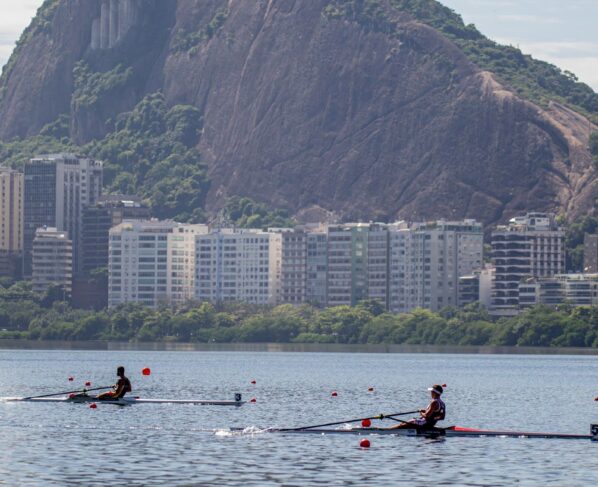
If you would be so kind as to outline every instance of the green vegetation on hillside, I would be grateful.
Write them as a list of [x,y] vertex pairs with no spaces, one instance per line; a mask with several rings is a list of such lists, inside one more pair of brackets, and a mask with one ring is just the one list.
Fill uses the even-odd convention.
[[133,75],[133,69],[130,67],[126,68],[122,65],[118,65],[111,70],[104,72],[93,72],[87,64],[83,61],[79,61],[75,66],[73,70],[74,84],[74,92],[72,98],[74,105],[78,107],[92,107],[124,86],[130,80]]
[[473,303],[462,310],[448,308],[436,313],[419,308],[409,313],[395,315],[384,312],[377,303],[365,302],[355,307],[343,306],[325,309],[319,309],[306,305],[296,307],[291,305],[263,306],[234,304],[215,306],[208,303],[191,303],[176,308],[166,307],[154,311],[135,303],[97,312],[72,309],[68,304],[57,300],[61,293],[50,292],[43,296],[35,295],[26,284],[18,283],[6,289],[0,289],[0,338],[14,338],[76,340],[120,340],[202,342],[268,342],[376,344],[380,343],[399,344],[598,347],[598,307],[584,307],[572,309],[566,306],[556,310],[541,306],[529,310],[514,318],[492,321],[483,307]]
[[565,243],[566,247],[567,268],[573,272],[583,272],[584,246],[584,240],[585,234],[594,234],[598,233],[598,216],[587,215],[565,226],[566,230],[566,239]]
[[207,26],[197,31],[190,31],[178,30],[172,43],[171,50],[174,52],[186,52],[190,55],[195,54],[199,46],[203,43],[211,39],[218,33],[228,18],[229,13],[228,8],[224,7],[217,10],[213,17],[210,21]]
[[[435,0],[390,0],[391,5],[400,11],[409,13],[417,20],[438,30],[457,45],[468,57],[474,63],[482,69],[493,72],[504,83],[512,88],[522,97],[545,107],[551,99],[566,104],[598,123],[598,95],[588,85],[579,82],[574,74],[542,61],[536,60],[514,47],[500,45],[482,35],[473,24],[465,25],[460,15]],[[322,11],[327,18],[345,18],[375,30],[400,34],[396,28],[396,23],[392,21],[383,5],[383,0],[332,0]]]
[[396,33],[397,27],[396,22],[389,18],[379,0],[333,0],[323,9],[323,15],[328,18],[333,19],[345,18],[357,23],[366,29],[384,33],[392,35]]
[[3,165],[17,169],[21,169],[26,161],[35,156],[52,153],[68,152],[75,150],[69,139],[58,139],[54,137],[46,135],[40,135],[22,139],[16,138],[8,142],[4,142],[0,141],[0,159]]
[[177,105],[168,109],[161,92],[146,96],[131,112],[121,114],[116,121],[114,129],[104,140],[92,142],[83,148],[84,152],[106,162],[104,168],[104,181],[108,191],[137,194],[148,201],[153,215],[159,218],[169,218],[184,222],[204,222],[203,210],[209,185],[205,167],[195,146],[202,126],[202,119],[198,109],[188,105]]
[[293,227],[295,223],[286,211],[280,209],[272,210],[266,204],[258,203],[246,197],[232,197],[227,202],[224,209],[225,217],[229,222],[238,227],[243,228],[278,228]]

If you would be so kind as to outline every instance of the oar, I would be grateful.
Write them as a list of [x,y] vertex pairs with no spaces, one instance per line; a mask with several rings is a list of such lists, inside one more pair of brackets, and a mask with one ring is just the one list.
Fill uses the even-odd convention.
[[390,415],[382,414],[372,417],[360,418],[342,421],[321,424],[301,427],[295,428],[287,428],[276,430],[281,432],[288,431],[295,431],[325,427],[332,426],[349,423],[353,423],[360,422],[365,420],[369,420],[389,418],[393,419],[394,417],[399,416],[418,413],[419,409],[414,411],[409,411],[391,414]]
[[112,385],[107,387],[101,387],[89,389],[81,389],[61,392],[43,395],[36,396],[24,397],[23,400],[27,400],[34,399],[50,397],[54,396],[71,394],[75,393],[84,392],[94,391],[108,389],[112,389]]

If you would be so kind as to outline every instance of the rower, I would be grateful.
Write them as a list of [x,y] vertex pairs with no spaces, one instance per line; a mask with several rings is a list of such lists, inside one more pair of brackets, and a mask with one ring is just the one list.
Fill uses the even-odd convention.
[[113,387],[114,391],[111,391],[98,395],[97,400],[111,400],[120,399],[124,397],[128,393],[132,391],[131,381],[125,376],[125,370],[123,366],[119,366],[117,369],[117,375],[119,379]]
[[409,421],[390,428],[393,429],[415,429],[420,430],[433,429],[437,422],[445,419],[446,411],[446,407],[444,403],[440,398],[443,392],[443,387],[440,385],[435,385],[427,389],[430,392],[432,400],[426,409],[420,410],[420,418],[415,418]]

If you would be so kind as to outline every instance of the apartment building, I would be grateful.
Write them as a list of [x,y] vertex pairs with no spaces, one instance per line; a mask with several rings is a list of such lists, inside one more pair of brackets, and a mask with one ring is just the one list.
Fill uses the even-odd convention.
[[244,302],[256,304],[276,304],[279,300],[281,277],[282,243],[283,233],[248,229],[216,229],[209,234],[196,236],[196,274],[195,278],[196,296],[200,301],[221,302]]
[[325,306],[327,298],[327,236],[325,227],[319,226],[303,226],[292,229],[281,230],[271,229],[281,233],[282,252],[281,269],[281,278],[279,298],[279,303],[296,304],[310,303],[315,306]]
[[195,240],[197,236],[207,233],[208,229],[206,225],[186,225],[174,222],[153,220],[149,221],[125,221],[110,230],[109,251],[109,284],[108,295],[109,307],[128,302],[139,302],[153,308],[167,304],[179,304],[194,298],[195,284]]
[[72,242],[69,238],[67,232],[49,227],[43,227],[36,230],[35,237],[32,244],[32,278],[33,290],[37,292],[44,292],[51,286],[56,285],[62,287],[65,293],[65,298],[70,295],[72,288],[73,269]]
[[495,270],[492,292],[492,314],[505,316],[517,314],[519,306],[519,285],[525,278],[534,277],[551,277],[565,272],[565,233],[555,222],[554,215],[543,213],[529,213],[524,216],[513,218],[508,225],[497,227],[492,233],[491,239],[492,253],[492,260]]
[[0,167],[0,275],[6,275],[15,277],[19,274],[17,271],[17,261],[23,250],[23,174],[8,168]]
[[519,283],[518,290],[519,296],[519,308],[524,309],[540,304],[551,306],[555,306],[565,304],[576,307],[579,306],[598,306],[598,274],[562,274],[551,277],[529,278]]
[[68,232],[73,244],[73,269],[76,273],[81,271],[81,238],[83,209],[96,203],[101,193],[103,168],[101,162],[71,154],[54,154],[33,158],[24,166],[24,259],[23,266],[25,278],[31,275],[31,258],[32,245],[36,230],[45,226]]
[[320,307],[326,306],[327,300],[328,249],[328,244],[327,233],[323,229],[307,232],[306,241],[307,248],[306,257],[306,279],[305,302]]
[[584,273],[593,274],[598,273],[598,234],[586,234],[584,238],[584,258],[583,271]]
[[279,302],[291,304],[301,304],[307,302],[307,277],[308,273],[307,264],[308,242],[308,233],[301,229],[289,230],[281,230],[281,275],[280,292],[278,298]]
[[332,225],[328,227],[327,263],[328,267],[327,286],[327,306],[355,305],[361,301],[369,299],[376,299],[386,308],[388,304],[387,269],[388,265],[388,233],[386,224],[372,223],[349,223],[338,225]]
[[483,252],[483,232],[482,225],[474,220],[452,221],[440,220],[432,223],[416,223],[411,225],[401,222],[389,226],[389,280],[390,310],[394,312],[407,312],[418,307],[437,311],[446,306],[459,306],[459,278],[470,275],[482,268]]

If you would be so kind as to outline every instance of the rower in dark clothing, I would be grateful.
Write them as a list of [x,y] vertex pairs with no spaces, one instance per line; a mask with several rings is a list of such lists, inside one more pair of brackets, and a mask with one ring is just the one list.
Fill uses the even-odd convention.
[[131,381],[125,376],[125,370],[123,366],[119,366],[117,369],[117,375],[119,379],[113,387],[114,391],[111,391],[98,395],[97,400],[113,400],[122,398],[128,393],[132,391]]
[[415,429],[422,430],[434,428],[437,422],[445,419],[446,413],[446,407],[444,403],[440,398],[443,392],[443,387],[439,385],[435,385],[427,390],[431,393],[432,400],[426,409],[420,410],[420,418],[415,418],[407,422],[392,427],[392,429]]

